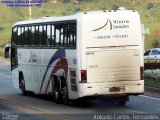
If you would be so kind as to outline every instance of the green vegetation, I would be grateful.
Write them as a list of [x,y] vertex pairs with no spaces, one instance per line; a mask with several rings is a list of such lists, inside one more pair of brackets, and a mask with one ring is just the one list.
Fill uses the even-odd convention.
[[159,88],[160,90],[160,80],[145,80],[144,84],[146,84],[144,85],[150,87]]
[[[157,43],[160,43],[160,28],[159,30],[160,22],[160,2],[155,2],[158,0],[150,0],[150,3],[145,0],[47,0],[47,3],[42,5],[41,7],[32,7],[32,19],[38,18],[46,16],[58,16],[74,14],[81,11],[86,11],[107,9],[109,10],[116,9],[119,7],[124,7],[127,9],[137,10],[140,14],[141,15],[142,23],[144,23],[146,30],[147,28],[149,29],[148,33],[150,33],[145,36],[145,49],[147,49],[157,45]],[[11,36],[11,31],[12,25],[16,22],[23,20],[27,20],[29,17],[28,12],[28,8],[26,7],[15,7],[11,8],[4,4],[1,4],[0,7],[1,8],[0,13],[0,55],[4,55],[2,50],[4,46],[7,42],[10,42]]]

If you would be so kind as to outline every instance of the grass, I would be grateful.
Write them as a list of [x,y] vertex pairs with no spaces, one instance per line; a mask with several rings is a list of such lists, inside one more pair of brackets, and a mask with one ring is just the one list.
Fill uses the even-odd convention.
[[4,56],[4,49],[2,48],[0,48],[0,56]]
[[144,85],[150,87],[159,88],[160,90],[160,80],[145,80],[144,83]]
[[[148,27],[150,31],[150,34],[145,37],[145,48],[147,49],[152,47],[152,41],[157,38],[160,42],[160,37],[156,37],[159,36],[160,30],[159,31],[160,21],[159,23],[160,17],[160,12],[159,14],[160,8],[160,2],[156,3],[153,2],[153,8],[149,9],[147,9],[148,2],[145,1],[147,0],[82,0],[77,4],[73,2],[65,3],[62,2],[62,0],[56,0],[59,2],[55,3],[49,2],[51,0],[48,0],[48,2],[40,7],[32,7],[32,18],[34,19],[46,16],[58,16],[74,14],[80,11],[84,11],[101,10],[105,8],[109,10],[113,9],[113,5],[118,7],[122,6],[128,9],[136,10],[140,13],[141,19],[147,29]],[[7,42],[10,42],[12,25],[16,22],[23,20],[25,20],[29,18],[28,12],[28,8],[24,7],[16,8],[10,8],[3,4],[1,4],[0,17],[0,53],[2,53],[1,49],[2,49]],[[156,30],[158,35],[154,35],[154,34]],[[72,1],[74,0],[69,0]]]

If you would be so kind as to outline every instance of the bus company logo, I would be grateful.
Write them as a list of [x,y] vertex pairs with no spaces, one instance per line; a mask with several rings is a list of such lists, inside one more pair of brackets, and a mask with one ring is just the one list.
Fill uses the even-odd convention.
[[113,20],[107,19],[106,23],[102,26],[91,31],[107,30],[120,29],[124,29],[127,28],[125,29],[129,28],[129,25],[130,21],[128,20],[123,20],[125,19],[119,20]]
[[107,19],[107,22],[102,26],[91,31],[98,31],[102,29],[105,30],[107,29],[112,30],[112,24],[111,20]]

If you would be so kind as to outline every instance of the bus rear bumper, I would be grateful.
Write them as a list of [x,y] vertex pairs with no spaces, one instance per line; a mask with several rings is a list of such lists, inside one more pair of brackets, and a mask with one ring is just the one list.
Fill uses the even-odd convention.
[[98,83],[86,83],[82,84],[81,90],[79,96],[79,97],[94,96],[114,96],[112,97],[117,96],[133,95],[137,95],[145,93],[144,92],[144,80],[141,80],[137,81],[122,81],[114,82]]

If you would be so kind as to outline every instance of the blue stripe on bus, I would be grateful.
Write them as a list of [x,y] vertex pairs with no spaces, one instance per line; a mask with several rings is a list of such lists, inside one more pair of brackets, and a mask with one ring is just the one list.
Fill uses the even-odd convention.
[[65,51],[65,49],[63,48],[61,48],[56,51],[56,52],[52,57],[49,62],[45,71],[45,73],[43,77],[40,89],[40,93],[41,92],[45,78],[49,69],[53,62],[57,60],[58,59],[60,59],[66,56]]

